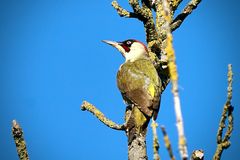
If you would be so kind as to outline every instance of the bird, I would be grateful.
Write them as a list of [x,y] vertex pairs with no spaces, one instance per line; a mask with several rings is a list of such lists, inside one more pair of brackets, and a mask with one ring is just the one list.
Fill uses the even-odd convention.
[[129,142],[131,142],[137,134],[139,134],[145,130],[151,118],[156,121],[159,110],[161,98],[161,89],[162,83],[157,71],[149,55],[147,48],[144,43],[134,39],[129,39],[124,41],[118,42],[114,41],[104,40],[102,41],[117,49],[122,55],[125,59],[125,63],[121,64],[117,73],[117,86],[120,91],[124,101],[133,113],[129,116],[126,123],[129,134]]

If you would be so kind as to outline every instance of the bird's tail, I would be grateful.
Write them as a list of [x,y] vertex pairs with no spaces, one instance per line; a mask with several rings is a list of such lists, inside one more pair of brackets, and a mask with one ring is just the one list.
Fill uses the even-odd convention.
[[131,112],[128,119],[127,120],[126,124],[127,130],[128,142],[129,144],[133,142],[132,141],[140,135],[140,134],[145,136],[146,134],[147,128],[150,118],[145,115],[141,112],[137,106],[132,106],[131,111]]

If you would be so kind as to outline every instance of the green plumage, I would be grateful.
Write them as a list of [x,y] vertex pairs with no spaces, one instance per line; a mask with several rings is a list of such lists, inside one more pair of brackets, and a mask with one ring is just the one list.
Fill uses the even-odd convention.
[[160,99],[160,95],[161,81],[155,68],[149,58],[143,57],[132,62],[128,61],[123,64],[120,68],[117,75],[117,81],[118,87],[120,91],[122,93],[123,99],[128,103],[126,104],[137,106],[141,112],[149,118],[153,116],[154,119],[156,119],[159,108]]

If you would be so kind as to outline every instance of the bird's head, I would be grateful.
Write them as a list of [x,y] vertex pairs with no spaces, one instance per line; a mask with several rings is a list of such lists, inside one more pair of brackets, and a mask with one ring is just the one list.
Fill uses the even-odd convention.
[[120,42],[111,41],[105,40],[102,41],[114,47],[119,50],[121,54],[122,54],[126,61],[134,61],[138,59],[143,58],[149,57],[148,50],[147,52],[147,47],[141,42],[137,40],[131,39],[130,39]]

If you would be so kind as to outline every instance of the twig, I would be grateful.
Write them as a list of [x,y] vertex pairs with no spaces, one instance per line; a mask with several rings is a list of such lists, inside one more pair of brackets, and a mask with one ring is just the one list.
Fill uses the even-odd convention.
[[16,146],[18,154],[20,160],[29,160],[28,152],[27,151],[26,144],[24,140],[23,131],[19,124],[15,121],[17,120],[13,120],[12,125],[12,133]]
[[142,12],[139,2],[139,0],[129,0],[129,3],[134,11],[134,13],[139,14],[139,15],[143,13]]
[[174,12],[175,12],[175,11],[178,7],[182,1],[183,0],[170,0],[170,6]]
[[184,133],[183,120],[181,110],[180,100],[178,90],[178,77],[177,68],[175,60],[176,59],[175,56],[173,47],[172,42],[173,38],[171,33],[170,26],[171,19],[170,14],[170,8],[168,3],[167,0],[163,0],[164,18],[166,19],[166,23],[165,25],[167,33],[166,46],[167,47],[163,50],[165,51],[168,58],[168,66],[170,74],[170,78],[172,82],[172,90],[174,101],[174,105],[176,117],[176,125],[178,130],[179,146],[179,151],[182,159],[187,159],[188,157],[188,155],[186,143],[186,139]]
[[233,77],[232,66],[230,63],[228,66],[228,82],[227,97],[227,102],[225,103],[230,104],[231,104],[232,96],[232,89]]
[[191,156],[191,160],[204,160],[204,151],[202,150],[197,150],[193,151],[193,152]]
[[[233,106],[231,105],[232,93],[232,86],[233,76],[232,67],[230,63],[228,66],[228,83],[227,96],[227,100],[224,106],[218,130],[217,135],[217,148],[214,155],[213,159],[216,160],[220,160],[223,150],[228,148],[231,144],[229,139],[230,139],[232,131],[233,131],[233,113],[232,115],[233,110]],[[226,132],[224,136],[222,138],[223,130],[226,126],[225,127],[226,120],[228,117],[228,124]]]
[[171,145],[171,142],[170,141],[167,133],[164,126],[161,126],[161,128],[164,138],[165,146],[167,149],[171,160],[175,160],[175,157],[174,157]]
[[103,123],[107,126],[113,129],[118,130],[125,130],[125,126],[124,124],[122,125],[117,124],[109,119],[105,117],[105,115],[99,110],[94,106],[88,102],[86,101],[85,100],[81,106],[81,110],[85,111],[86,110],[90,112],[94,115]]
[[176,30],[179,26],[180,28],[180,26],[187,16],[191,14],[193,10],[197,8],[198,4],[202,1],[200,0],[191,0],[183,10],[182,13],[181,13],[175,18],[171,24],[171,28],[172,32]]
[[152,159],[156,160],[160,160],[159,151],[159,143],[157,133],[157,128],[158,124],[154,121],[156,120],[152,120],[152,124],[151,125],[153,133],[153,149],[154,155],[153,156],[154,158]]
[[117,1],[113,1],[112,4],[112,5],[117,11],[120,17],[133,18],[138,18],[137,14],[136,14],[132,12],[130,12],[126,10],[119,5]]

